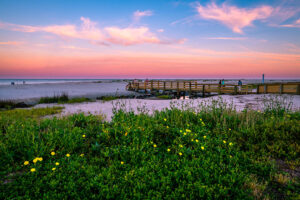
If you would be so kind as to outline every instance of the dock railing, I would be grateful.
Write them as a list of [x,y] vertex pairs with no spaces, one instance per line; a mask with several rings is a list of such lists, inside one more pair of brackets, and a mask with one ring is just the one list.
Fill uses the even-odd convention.
[[163,92],[167,91],[178,92],[201,93],[204,95],[208,93],[229,94],[270,94],[268,93],[275,94],[300,94],[300,82],[282,83],[253,84],[249,84],[240,86],[233,84],[227,84],[223,85],[210,83],[200,83],[196,81],[173,81],[148,80],[140,82],[130,82],[126,87],[126,89],[134,91],[138,91],[142,90],[146,91],[148,90],[153,91],[162,90]]

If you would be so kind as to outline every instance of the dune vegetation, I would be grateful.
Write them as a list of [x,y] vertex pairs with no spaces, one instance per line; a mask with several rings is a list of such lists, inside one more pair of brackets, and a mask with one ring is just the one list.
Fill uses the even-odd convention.
[[44,118],[43,116],[60,112],[62,108],[47,108],[0,111],[0,171],[0,199],[73,199],[299,199],[300,131],[300,112],[290,110],[288,105],[267,102],[261,111],[247,110],[238,113],[234,107],[223,102],[214,100],[210,105],[199,105],[196,109],[184,104],[179,108],[171,103],[170,108],[150,114],[142,107],[137,115],[125,109],[121,103],[115,105],[113,118],[110,122],[104,121],[102,116],[78,114],[60,118]]

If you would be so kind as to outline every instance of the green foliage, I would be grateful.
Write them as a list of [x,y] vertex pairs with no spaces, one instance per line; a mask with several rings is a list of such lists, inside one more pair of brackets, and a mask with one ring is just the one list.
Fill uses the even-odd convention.
[[103,101],[110,101],[118,99],[118,97],[114,96],[105,96],[101,97],[100,99],[100,97],[96,99],[99,99]]
[[60,94],[62,95],[55,95],[51,97],[44,97],[40,98],[39,102],[38,102],[39,104],[44,103],[64,103],[69,101],[69,99],[68,94],[64,93]]
[[158,96],[157,97],[157,98],[164,99],[172,99],[172,97],[168,95],[160,95]]
[[92,100],[88,98],[82,97],[77,97],[79,98],[74,98],[67,100],[69,101],[63,102],[58,102],[62,104],[65,103],[70,104],[75,103],[90,102],[92,102]]
[[[104,122],[101,116],[78,114],[62,118],[42,119],[27,116],[41,116],[41,110],[27,110],[31,113],[17,113],[11,114],[0,112],[1,116],[0,120],[2,125],[0,142],[1,168],[0,181],[1,199],[14,199],[18,198],[31,199],[186,199],[261,199],[265,198],[276,199],[281,198],[290,199],[299,197],[299,180],[281,172],[275,164],[274,160],[281,160],[295,167],[299,167],[299,132],[300,112],[285,111],[279,115],[274,112],[260,112],[248,110],[239,113],[231,106],[221,101],[215,101],[209,106],[204,105],[196,112],[184,105],[180,106],[171,105],[171,108],[148,115],[146,109],[140,109],[141,113],[137,115],[132,112],[121,109],[123,105],[119,104],[119,108],[114,108],[114,116],[111,122]],[[29,161],[29,165],[25,165],[24,161]],[[50,154],[55,151],[55,155]],[[34,168],[35,172],[30,171]],[[42,157],[42,161],[38,161]]]

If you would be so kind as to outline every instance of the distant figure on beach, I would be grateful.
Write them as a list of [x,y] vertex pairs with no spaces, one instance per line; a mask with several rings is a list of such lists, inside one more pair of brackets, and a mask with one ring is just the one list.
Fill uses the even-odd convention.
[[15,85],[15,83],[13,82],[11,82],[11,85]]
[[240,79],[238,82],[239,87],[240,86],[242,86],[242,81]]
[[221,86],[222,82],[223,81],[219,80],[219,88]]
[[23,81],[23,84],[25,84],[25,81]]
[[226,85],[225,84],[225,80],[223,78],[222,80],[222,86]]
[[240,91],[242,87],[242,81],[240,79],[238,82],[238,87]]

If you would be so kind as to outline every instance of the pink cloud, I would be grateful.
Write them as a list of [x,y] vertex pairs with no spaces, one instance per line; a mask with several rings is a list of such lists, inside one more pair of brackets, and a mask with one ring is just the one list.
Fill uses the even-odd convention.
[[205,19],[215,20],[220,22],[227,26],[228,27],[234,32],[239,33],[243,33],[242,29],[247,26],[251,26],[253,21],[258,20],[266,19],[267,18],[272,14],[273,8],[269,6],[261,6],[256,8],[250,9],[239,8],[235,6],[231,6],[224,3],[220,6],[219,6],[214,3],[210,3],[212,4],[207,4],[206,7],[200,5],[200,3],[197,7],[197,10],[199,14],[199,16]]
[[9,45],[18,46],[24,44],[24,42],[16,41],[9,41],[5,42],[0,42],[0,45]]
[[147,27],[131,28],[126,28],[122,29],[117,27],[107,27],[105,29],[110,37],[108,39],[111,43],[124,45],[128,45],[146,43],[161,43],[161,41],[152,33],[151,33]]
[[280,25],[280,27],[296,28],[300,28],[300,19],[296,20],[294,23],[290,24]]
[[140,11],[138,10],[133,13],[133,17],[135,21],[139,21],[142,17],[147,16],[152,16],[153,14],[153,12],[149,10],[144,11]]
[[[25,32],[29,33],[36,32],[45,32],[53,34],[65,38],[71,38],[87,40],[92,44],[103,45],[115,44],[128,46],[129,45],[142,44],[146,43],[159,44],[182,43],[183,40],[163,40],[158,38],[155,34],[151,32],[149,28],[144,26],[136,27],[132,27],[122,28],[113,26],[109,27],[99,28],[96,22],[91,21],[89,18],[81,17],[81,26],[71,25],[60,25],[38,26],[29,26],[21,25],[6,23],[0,23],[0,28],[15,31]],[[138,10],[136,16],[148,16],[151,14],[147,11],[141,12]]]

